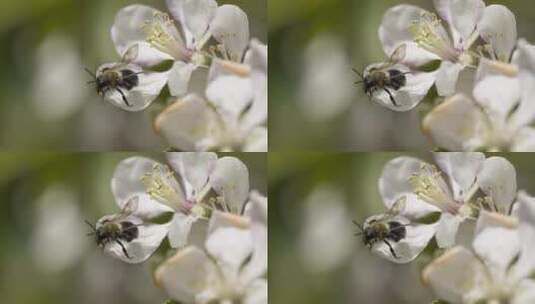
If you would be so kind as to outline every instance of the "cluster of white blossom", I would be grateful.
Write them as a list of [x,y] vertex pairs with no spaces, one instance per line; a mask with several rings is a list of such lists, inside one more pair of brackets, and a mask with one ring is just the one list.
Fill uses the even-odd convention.
[[412,5],[398,5],[389,9],[384,16],[378,33],[385,53],[391,58],[390,62],[371,65],[363,71],[366,76],[373,68],[389,66],[390,70],[402,72],[404,76],[389,74],[404,79],[403,86],[396,88],[376,89],[367,92],[374,101],[394,111],[409,111],[420,103],[434,85],[441,101],[423,118],[423,131],[438,148],[450,151],[535,151],[535,130],[532,126],[535,120],[535,47],[522,39],[518,39],[515,15],[504,5],[486,5],[483,0],[433,0],[437,14]]
[[[387,210],[384,214],[370,216],[363,224],[363,240],[376,238],[368,244],[374,253],[395,263],[407,263],[413,260],[426,248],[435,248],[441,255],[427,265],[422,274],[424,283],[429,286],[440,300],[450,303],[509,303],[526,304],[535,302],[535,261],[533,257],[535,249],[535,198],[517,189],[515,167],[503,157],[494,156],[486,158],[484,154],[476,152],[434,153],[436,166],[411,157],[398,157],[387,163],[379,180],[379,190]],[[391,232],[381,234],[385,239],[377,238],[379,234],[369,229],[377,222],[382,222]],[[391,233],[398,230],[402,225],[404,233]],[[429,244],[434,237],[437,247]]]
[[[205,152],[166,153],[169,166],[143,157],[132,157],[119,162],[111,182],[111,189],[121,213],[103,216],[95,226],[96,238],[106,253],[127,263],[140,263],[146,261],[159,247],[167,237],[171,250],[165,254],[168,258],[156,268],[154,276],[157,285],[162,288],[171,299],[180,303],[267,303],[267,198],[249,188],[249,173],[245,164],[235,157],[218,157],[215,153]],[[108,229],[119,231],[131,230],[133,224],[136,228],[133,238],[114,237],[101,241],[110,231],[104,233],[103,227],[108,224]]]
[[[244,11],[234,5],[218,5],[215,0],[167,0],[168,14],[144,5],[132,5],[125,7],[118,12],[111,30],[111,36],[117,52],[124,60],[120,63],[107,63],[97,69],[97,76],[108,69],[121,65],[137,75],[137,84],[129,89],[109,90],[102,92],[104,98],[116,106],[128,111],[140,111],[146,109],[160,94],[166,84],[173,101],[155,119],[154,128],[168,143],[172,148],[182,151],[240,151],[263,152],[267,150],[267,46],[256,39],[250,39],[248,18]],[[207,69],[204,91],[200,94],[191,92],[190,79],[197,69]],[[165,71],[157,71],[156,67],[171,62],[171,67]]]

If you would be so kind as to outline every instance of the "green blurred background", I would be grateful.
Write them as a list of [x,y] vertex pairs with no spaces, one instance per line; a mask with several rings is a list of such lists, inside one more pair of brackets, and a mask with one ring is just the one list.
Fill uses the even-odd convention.
[[[372,62],[384,61],[385,57],[377,33],[384,13],[392,6],[405,3],[416,5],[434,12],[432,0],[271,0],[269,4],[269,20],[270,56],[269,60],[270,132],[270,149],[276,151],[312,150],[317,151],[373,151],[430,150],[427,142],[420,130],[419,108],[407,113],[395,113],[374,103],[370,102],[360,87],[352,86],[357,76],[350,71],[354,67],[361,70]],[[504,4],[516,15],[519,36],[535,44],[535,7],[532,1],[506,0],[485,0],[485,4]],[[325,119],[312,119],[307,114],[309,107],[301,91],[304,78],[318,73],[324,75],[321,81],[329,83],[324,90],[322,85],[319,94],[323,97],[317,102],[324,103],[324,108],[319,112],[330,113],[336,107],[340,107],[336,115],[332,115]],[[333,44],[316,53],[314,67],[305,68],[306,62],[305,55],[307,46],[315,41],[319,36],[338,40],[340,49]],[[340,58],[321,63],[325,58],[340,53]],[[340,71],[328,74],[335,67],[339,67]]]
[[[163,150],[165,145],[152,129],[152,117],[161,110],[166,98],[162,97],[145,111],[133,113],[123,111],[102,100],[86,82],[90,77],[84,72],[83,67],[95,70],[101,63],[119,61],[110,37],[110,31],[116,12],[124,6],[135,3],[146,4],[166,12],[165,0],[27,0],[19,1],[1,0],[0,5],[0,118],[0,149],[27,149],[103,151],[114,150],[138,150],[142,149]],[[248,14],[251,36],[267,43],[267,0],[218,0],[219,5],[230,3],[238,5]],[[204,71],[194,79],[203,80]]]
[[[90,230],[83,221],[96,222],[102,215],[118,212],[111,192],[110,183],[115,167],[121,160],[133,155],[142,155],[161,161],[165,159],[163,154],[105,153],[78,153],[74,154],[54,153],[0,153],[0,295],[2,303],[26,304],[97,303],[106,304],[163,303],[164,293],[153,285],[150,260],[143,264],[132,265],[126,264],[103,253],[95,244],[93,238],[85,236]],[[267,190],[267,155],[260,153],[230,154],[239,158],[247,165],[250,175],[251,189],[256,189],[265,195]]]
[[[270,302],[279,304],[288,303],[360,303],[373,304],[394,303],[398,304],[431,303],[432,295],[420,282],[420,271],[430,258],[429,254],[422,254],[413,263],[400,265],[389,262],[374,255],[363,245],[360,239],[353,236],[356,229],[351,220],[364,221],[368,216],[385,211],[377,187],[384,164],[397,156],[406,155],[433,162],[432,155],[428,153],[341,153],[335,154],[313,153],[274,153],[268,156],[269,168],[269,294]],[[518,188],[535,195],[535,165],[532,154],[502,154],[516,167]]]

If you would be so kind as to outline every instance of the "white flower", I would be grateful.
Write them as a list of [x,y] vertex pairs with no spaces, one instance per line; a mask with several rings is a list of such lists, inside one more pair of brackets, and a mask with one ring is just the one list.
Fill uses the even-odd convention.
[[[167,227],[169,240],[172,247],[182,247],[186,245],[195,223],[200,219],[208,219],[212,211],[217,210],[238,213],[245,201],[249,190],[248,172],[246,166],[236,158],[230,157],[225,157],[218,159],[215,153],[167,153],[167,158],[173,170],[167,166],[143,157],[132,157],[121,162],[116,169],[112,182],[112,191],[119,201],[123,200],[135,195],[150,201],[150,210],[168,212],[173,212],[173,217]],[[208,197],[213,189],[217,197]]]
[[381,192],[386,201],[390,202],[390,206],[396,201],[405,196],[405,208],[401,212],[416,218],[424,216],[430,213],[440,211],[441,216],[436,227],[436,238],[440,247],[447,247],[453,244],[459,224],[468,216],[469,209],[463,208],[466,201],[471,198],[478,186],[475,182],[476,174],[479,170],[484,159],[484,155],[479,153],[467,154],[456,154],[436,153],[434,155],[438,165],[447,176],[449,184],[444,178],[439,170],[432,165],[411,157],[399,157],[386,164],[379,183]]
[[178,29],[171,17],[165,13],[144,5],[133,5],[125,7],[118,12],[111,30],[112,39],[119,54],[123,54],[136,43],[139,47],[139,53],[133,62],[145,66],[151,66],[166,60],[174,60],[173,66],[166,75],[170,92],[173,96],[184,95],[187,91],[192,72],[200,66],[205,65],[206,57],[206,52],[203,48],[212,36],[220,43],[217,48],[221,56],[240,59],[249,39],[249,33],[247,16],[240,8],[231,5],[218,6],[215,0],[166,0],[167,6],[174,19],[178,21]]
[[265,125],[267,118],[267,46],[253,39],[242,63],[238,63],[225,60],[214,60],[210,73],[206,93],[207,100],[193,94],[176,101],[163,111],[156,119],[155,128],[167,141],[171,146],[180,150],[190,150],[203,151],[207,150],[256,152],[267,151],[267,129]]
[[[486,6],[482,0],[434,0],[435,7],[441,17],[449,26],[449,33],[444,27],[441,20],[434,14],[412,5],[398,5],[388,10],[385,14],[379,30],[379,36],[386,54],[392,54],[400,45],[405,44],[407,48],[406,55],[402,62],[410,66],[419,66],[434,60],[442,61],[439,69],[429,76],[434,76],[438,93],[442,96],[448,96],[454,93],[459,74],[465,67],[473,65],[473,58],[470,49],[479,36],[477,26],[483,17]],[[485,29],[490,32],[496,28],[489,26]]]
[[155,274],[155,278],[158,285],[163,288],[172,299],[185,303],[232,303],[236,302],[256,304],[267,303],[267,281],[265,277],[267,269],[267,200],[257,194],[252,194],[245,217],[233,215],[229,219],[229,215],[223,216],[219,215],[212,218],[211,228],[203,250],[193,246],[185,248],[159,266]]
[[[437,146],[452,151],[470,151],[483,149],[493,151],[535,151],[535,129],[531,126],[535,121],[535,107],[532,101],[535,93],[535,47],[520,39],[512,60],[513,66],[500,64],[495,61],[482,61],[479,74],[480,79],[473,90],[474,100],[464,95],[456,95],[448,99],[427,115],[423,123],[423,128]],[[503,74],[511,70],[509,75]],[[507,57],[501,52],[501,57]]]
[[[411,157],[399,157],[387,163],[380,180],[380,188],[385,202],[391,202],[386,206],[391,208],[392,204],[404,197],[406,201],[405,205],[400,214],[410,218],[418,218],[430,213],[440,211],[440,218],[436,227],[436,239],[439,247],[450,247],[455,243],[456,235],[460,224],[467,219],[473,219],[477,213],[476,209],[483,210],[487,209],[507,214],[516,194],[516,172],[513,166],[505,159],[500,157],[491,157],[486,159],[482,153],[433,153],[440,171],[434,166]],[[477,197],[480,189],[484,195]]]
[[459,246],[451,249],[427,266],[423,273],[424,282],[431,286],[437,296],[442,299],[454,303],[503,303],[526,304],[535,302],[535,281],[529,277],[535,272],[533,239],[535,235],[535,200],[523,193],[519,195],[518,218],[506,216],[495,213],[483,212],[479,218],[472,250]]

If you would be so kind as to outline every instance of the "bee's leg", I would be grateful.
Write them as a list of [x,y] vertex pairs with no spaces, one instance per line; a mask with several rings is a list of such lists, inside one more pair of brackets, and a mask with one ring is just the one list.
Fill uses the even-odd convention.
[[390,251],[395,258],[397,259],[398,257],[395,252],[393,248],[390,243],[386,240],[384,240],[384,243],[386,243],[390,250]]
[[117,87],[116,90],[121,94],[122,98],[126,105],[130,107],[131,105],[128,101],[124,93],[121,89]]
[[391,92],[385,87],[386,88],[383,88],[387,93],[394,106],[398,106],[398,105],[393,96]]
[[123,252],[128,259],[132,259],[131,258],[128,253],[122,242],[120,240],[116,240],[116,241],[121,247]]

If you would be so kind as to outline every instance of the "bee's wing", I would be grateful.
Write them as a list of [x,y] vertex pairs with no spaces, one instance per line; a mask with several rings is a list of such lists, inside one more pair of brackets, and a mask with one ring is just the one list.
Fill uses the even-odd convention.
[[127,49],[123,55],[121,62],[121,63],[126,64],[128,64],[134,61],[138,56],[139,52],[139,48],[138,44],[134,44],[134,45]]
[[400,197],[398,200],[397,199],[387,212],[386,214],[391,217],[393,217],[400,214],[401,211],[405,209],[406,203],[406,196],[402,196],[404,197]]
[[133,214],[138,208],[139,203],[139,199],[136,195],[127,201],[123,207],[120,213],[116,215],[113,219],[115,221],[121,220],[126,218]]
[[396,48],[391,55],[389,61],[390,64],[396,64],[401,62],[405,59],[406,53],[406,44],[402,44]]

